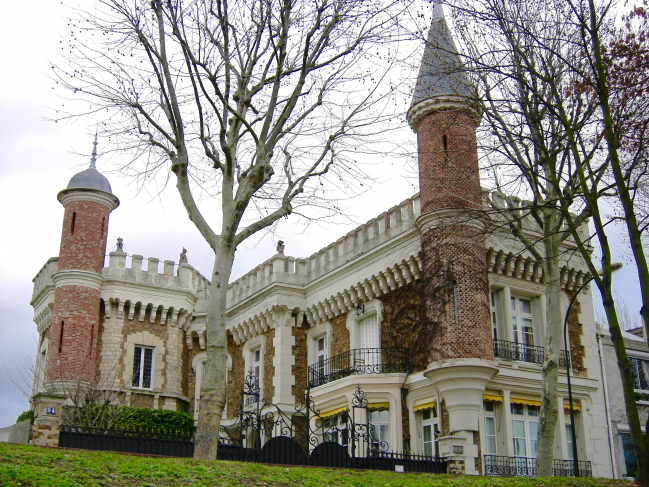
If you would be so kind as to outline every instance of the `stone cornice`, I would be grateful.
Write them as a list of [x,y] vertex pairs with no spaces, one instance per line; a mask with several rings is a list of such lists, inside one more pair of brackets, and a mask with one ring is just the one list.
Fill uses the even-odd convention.
[[120,203],[118,198],[112,194],[101,190],[86,188],[72,188],[60,191],[57,196],[58,201],[65,207],[69,203],[77,201],[82,201],[99,203],[107,207],[111,211],[118,207],[119,203]]
[[86,287],[98,290],[100,290],[102,285],[103,279],[101,275],[91,271],[77,270],[66,270],[64,271],[60,271],[53,275],[52,278],[56,288],[64,286],[75,286]]
[[408,122],[412,129],[416,132],[418,128],[418,123],[422,117],[434,112],[454,110],[467,112],[476,122],[477,126],[482,118],[482,113],[478,108],[474,106],[463,97],[451,94],[434,97],[436,98],[424,100],[412,106],[408,111],[406,117]]

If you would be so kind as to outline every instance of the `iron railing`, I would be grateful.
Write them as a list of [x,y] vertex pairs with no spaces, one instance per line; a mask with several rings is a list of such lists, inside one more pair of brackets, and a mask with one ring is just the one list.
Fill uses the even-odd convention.
[[567,350],[563,350],[560,352],[559,365],[562,369],[566,369],[568,367],[570,358],[570,352],[566,351]]
[[[544,360],[544,348],[540,346],[533,346],[502,340],[493,339],[493,345],[494,357],[508,360],[542,364]],[[559,366],[564,369],[567,367],[570,357],[570,353],[565,350],[561,350],[559,358]]]
[[502,340],[494,340],[493,343],[494,357],[508,360],[519,361],[542,364],[544,360],[544,351],[543,347],[526,345]]
[[400,347],[392,347],[390,348],[373,348],[353,349],[312,365],[308,366],[308,387],[315,387],[353,375],[395,373],[409,373],[411,365],[409,349]]
[[[485,475],[498,476],[535,476],[535,458],[498,456],[494,455],[485,455],[484,458]],[[552,465],[552,472],[553,476],[561,476],[570,477],[574,476],[574,460],[566,460],[554,459]],[[592,467],[590,461],[579,461],[579,477],[592,477]]]
[[110,429],[72,425],[61,425],[60,429],[58,446],[70,448],[106,451],[111,451],[181,457],[193,457],[194,447],[193,435],[183,431],[179,432],[155,431],[138,431]]

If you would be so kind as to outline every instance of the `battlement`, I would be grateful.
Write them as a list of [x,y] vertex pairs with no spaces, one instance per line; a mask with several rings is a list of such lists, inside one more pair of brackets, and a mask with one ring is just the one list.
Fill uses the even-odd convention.
[[33,279],[33,288],[31,304],[33,305],[35,300],[40,294],[43,289],[50,285],[54,286],[52,278],[53,275],[58,272],[58,257],[51,257]]
[[401,235],[414,227],[415,220],[421,214],[419,193],[391,208],[348,233],[344,236],[305,259],[277,254],[230,284],[228,290],[228,307],[235,305],[274,282],[303,286],[336,269],[359,256],[367,253],[382,244]]
[[128,255],[120,250],[109,253],[109,265],[102,270],[102,276],[106,279],[116,279],[130,281],[140,284],[147,284],[156,286],[186,289],[197,295],[199,300],[207,300],[209,293],[209,281],[188,263],[182,262],[178,264],[170,260],[164,260],[160,267],[160,259],[152,257],[146,258],[138,254]]

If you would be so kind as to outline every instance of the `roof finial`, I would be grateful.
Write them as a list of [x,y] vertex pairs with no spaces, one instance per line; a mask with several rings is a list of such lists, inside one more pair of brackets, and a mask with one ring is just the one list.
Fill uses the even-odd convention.
[[97,132],[96,130],[93,148],[93,150],[90,163],[90,168],[96,168],[95,162],[96,164],[97,148],[97,143],[98,145],[97,136]]

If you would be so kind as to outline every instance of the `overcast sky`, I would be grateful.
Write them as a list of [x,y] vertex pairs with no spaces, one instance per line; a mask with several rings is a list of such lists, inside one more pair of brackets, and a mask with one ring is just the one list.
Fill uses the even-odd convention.
[[[52,81],[47,78],[48,60],[56,63],[62,35],[65,31],[64,6],[51,0],[32,0],[28,2],[3,2],[3,27],[0,31],[0,178],[0,287],[0,427],[13,424],[18,414],[29,408],[28,402],[11,384],[3,367],[13,376],[17,376],[16,367],[26,358],[33,360],[37,336],[30,302],[33,278],[49,257],[58,255],[63,209],[56,199],[57,193],[66,186],[70,178],[88,164],[88,157],[75,156],[74,152],[90,154],[92,147],[91,129],[80,122],[65,126],[44,121],[51,109],[62,103],[53,94]],[[108,173],[114,193],[122,200],[120,206],[111,214],[108,239],[110,252],[117,237],[123,237],[127,253],[177,261],[182,247],[188,248],[189,262],[205,275],[213,265],[209,248],[188,219],[172,185],[158,198],[153,198],[145,191],[139,192],[130,181]],[[357,199],[351,211],[355,224],[345,220],[325,228],[312,226],[304,233],[301,228],[293,229],[291,220],[286,221],[277,234],[286,241],[286,254],[298,257],[306,257],[342,236],[355,227],[411,196],[416,190],[404,173],[401,163],[376,168],[385,180]],[[237,278],[273,254],[276,243],[271,235],[258,242],[245,243],[238,249],[232,278]],[[615,279],[624,284],[623,293],[639,308],[637,281],[632,268],[628,266]],[[110,169],[109,163],[100,157],[97,168],[104,173]]]

